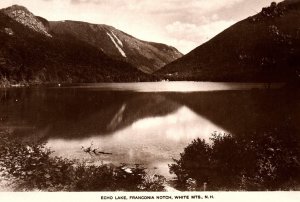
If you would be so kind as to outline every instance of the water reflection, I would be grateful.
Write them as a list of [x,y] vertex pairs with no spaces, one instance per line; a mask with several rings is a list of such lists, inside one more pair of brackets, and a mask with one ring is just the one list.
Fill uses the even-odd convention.
[[[222,131],[223,129],[204,118],[198,115],[186,107],[181,107],[173,113],[163,116],[144,118],[137,120],[130,125],[122,129],[115,131],[109,135],[99,135],[95,134],[92,136],[78,140],[73,140],[50,138],[47,145],[53,149],[58,155],[70,158],[86,158],[93,161],[103,161],[107,162],[132,164],[137,163],[146,165],[148,168],[153,169],[156,167],[160,167],[159,171],[161,174],[168,175],[168,170],[167,163],[171,162],[171,157],[175,158],[186,145],[194,139],[198,137],[208,140],[212,131]],[[99,148],[99,150],[113,153],[113,155],[104,155],[95,157],[81,152],[79,145],[88,146],[92,143],[95,148]]]
[[78,84],[78,86],[72,84],[72,86],[64,86],[64,88],[83,88],[96,91],[110,90],[117,91],[124,91],[145,92],[180,92],[185,93],[194,92],[215,91],[238,90],[258,89],[271,88],[279,88],[283,86],[283,83],[275,83],[269,84],[263,83],[245,83],[213,82],[204,82],[182,81],[175,82],[154,82],[132,83],[107,83],[85,84]]
[[[248,90],[203,92],[200,87],[198,92],[183,93],[179,92],[161,92],[156,83],[153,87],[149,84],[138,87],[145,90],[136,90],[128,91],[128,86],[122,89],[118,84],[113,84],[112,89],[108,90],[110,84],[106,84],[105,88],[93,87],[29,89],[8,89],[0,90],[0,128],[9,128],[14,131],[14,134],[26,140],[43,140],[48,141],[48,146],[54,150],[55,154],[70,158],[84,159],[98,163],[141,163],[152,169],[156,169],[158,173],[168,176],[168,163],[172,162],[172,158],[178,158],[179,153],[194,139],[199,137],[208,141],[212,132],[217,131],[225,131],[236,135],[243,134],[249,131],[264,131],[265,129],[277,127],[289,121],[291,127],[298,133],[300,129],[299,123],[300,117],[300,105],[298,92],[291,93],[280,90]],[[102,151],[114,153],[111,155],[104,155],[93,157],[81,151],[81,146],[88,146],[92,143]],[[157,89],[156,92],[136,92],[139,91],[149,91],[149,89]],[[185,85],[180,87],[176,83],[178,90],[189,87]],[[115,91],[116,85],[121,88]],[[165,91],[166,87],[163,86],[161,91]],[[135,83],[131,89],[137,88]],[[191,90],[196,91],[195,85]]]

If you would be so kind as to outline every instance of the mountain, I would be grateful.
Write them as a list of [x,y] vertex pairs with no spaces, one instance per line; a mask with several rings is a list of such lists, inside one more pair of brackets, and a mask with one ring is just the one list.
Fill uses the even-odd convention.
[[216,36],[214,38],[200,46],[181,58],[167,65],[156,72],[156,75],[164,77],[171,80],[191,80],[214,81],[251,81],[255,82],[260,81],[264,82],[279,81],[283,81],[299,79],[300,73],[300,0],[287,0],[278,4],[272,3],[270,7],[263,8],[261,12],[237,23]]
[[[93,25],[86,23],[66,21],[67,22],[50,22],[43,18],[36,16],[22,6],[16,5],[0,10],[0,86],[6,86],[12,84],[33,84],[67,82],[71,83],[94,82],[117,82],[150,81],[157,80],[157,78],[143,72],[151,72],[150,69],[156,69],[170,61],[170,57],[178,58],[178,56],[173,56],[173,51],[175,55],[179,52],[175,49],[166,45],[140,41],[113,28],[105,25]],[[91,31],[96,29],[96,26],[100,30],[105,28],[106,38],[101,35],[101,31]],[[70,33],[65,30],[66,28],[72,30]],[[165,56],[163,53],[171,52]],[[74,29],[70,28],[74,25]]]
[[143,41],[133,37],[113,27],[106,25],[100,25],[74,21],[61,21],[57,22],[50,22],[50,26],[49,31],[56,35],[61,35],[70,36],[87,43],[93,46],[102,51],[109,56],[115,59],[128,62],[142,71],[147,73],[151,73],[159,69],[165,65],[175,60],[182,56],[180,52],[173,47],[162,44],[150,42]]
[[153,78],[138,70],[129,63],[115,60],[111,58],[101,51],[94,47],[77,39],[68,37],[52,35],[48,31],[47,20],[35,16],[25,8],[21,6],[13,6],[8,8],[0,10],[0,83],[4,86],[13,83],[36,84],[47,83],[70,82],[68,83],[89,82],[129,81],[152,80]]

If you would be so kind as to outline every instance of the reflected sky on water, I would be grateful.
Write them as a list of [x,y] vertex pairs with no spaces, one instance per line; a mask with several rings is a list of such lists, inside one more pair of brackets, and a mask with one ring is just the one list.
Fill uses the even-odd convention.
[[[300,109],[298,92],[289,93],[279,89],[266,90],[264,84],[244,84],[196,82],[163,82],[157,83],[99,84],[57,88],[59,87],[22,89],[0,89],[0,128],[9,128],[18,136],[28,141],[47,140],[47,146],[54,150],[54,154],[69,158],[83,159],[95,163],[133,164],[137,163],[142,164],[153,171],[168,176],[168,168],[167,164],[172,162],[172,158],[177,158],[184,148],[194,139],[199,137],[208,141],[214,131],[230,133],[236,135],[251,131],[262,131],[266,129],[276,127],[289,121],[292,127],[299,131]],[[92,156],[82,151],[81,146],[88,147],[92,144],[101,151],[109,152],[113,155],[106,155]],[[277,88],[279,84],[272,84],[271,87]]]

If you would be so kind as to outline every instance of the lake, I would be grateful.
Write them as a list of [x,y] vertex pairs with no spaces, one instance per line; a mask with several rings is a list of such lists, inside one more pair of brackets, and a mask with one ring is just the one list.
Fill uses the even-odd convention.
[[[0,129],[9,129],[17,136],[27,141],[46,141],[48,146],[54,151],[53,155],[84,160],[90,163],[98,164],[105,163],[122,164],[141,164],[151,171],[171,178],[167,164],[172,163],[172,158],[178,158],[183,149],[195,138],[201,138],[209,142],[213,131],[238,135],[253,131],[262,131],[288,124],[290,128],[299,134],[300,128],[300,93],[288,91],[281,89],[282,84],[272,84],[268,90],[266,84],[246,83],[174,82],[159,82],[155,83],[123,83],[83,84],[79,85],[41,88],[18,88],[0,89]],[[90,146],[113,155],[91,155],[82,151],[81,147],[86,147]]]

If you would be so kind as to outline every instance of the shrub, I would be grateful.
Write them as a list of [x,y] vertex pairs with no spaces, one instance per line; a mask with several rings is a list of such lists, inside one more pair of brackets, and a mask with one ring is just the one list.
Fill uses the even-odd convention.
[[212,144],[208,144],[203,140],[198,139],[194,141],[184,149],[184,152],[180,154],[180,160],[175,160],[175,163],[170,165],[170,172],[175,174],[177,178],[177,186],[187,190],[190,186],[188,182],[190,178],[196,180],[197,188],[199,190],[207,189],[212,190],[280,190],[299,189],[300,181],[300,142],[298,137],[289,128],[275,129],[277,128],[265,132],[245,134],[238,137],[227,134],[220,134],[214,133],[211,138]]
[[14,181],[15,189],[19,191],[33,190],[52,191],[114,191],[118,190],[129,191],[164,191],[163,185],[165,181],[164,177],[157,175],[153,178],[147,175],[144,168],[138,165],[131,168],[125,165],[117,166],[103,164],[99,166],[86,164],[77,160],[70,160],[51,156],[52,151],[46,148],[45,144],[39,143],[34,144],[21,142],[7,132],[0,132],[0,171],[4,176]]
[[[211,158],[210,160],[211,153],[211,149],[209,145],[205,143],[205,141],[198,138],[185,148],[183,153],[180,154],[180,160],[173,159],[175,162],[175,164],[170,165],[170,174],[176,174],[179,185],[185,186],[185,182],[190,178],[197,179],[198,183],[203,183],[209,181],[211,177]],[[178,186],[181,187],[183,186]]]
[[166,181],[165,177],[164,177],[160,175],[155,174],[153,175],[145,175],[144,174],[142,183],[139,187],[139,189],[143,191],[143,190],[148,191],[163,191],[165,190],[164,185]]

